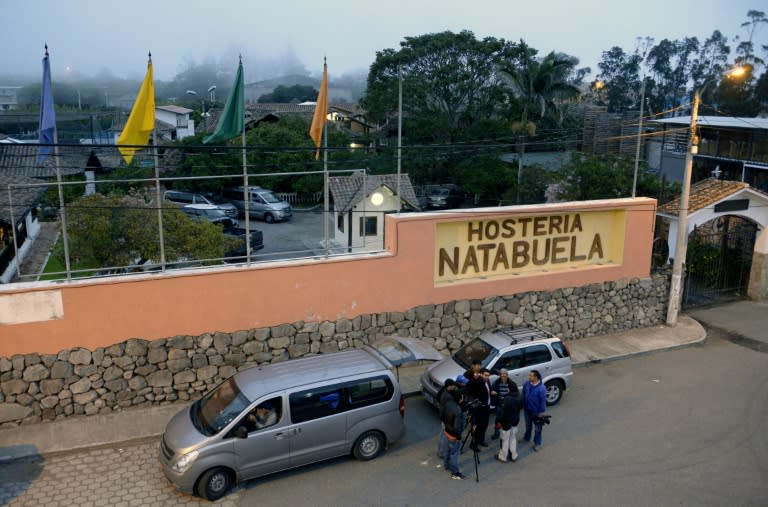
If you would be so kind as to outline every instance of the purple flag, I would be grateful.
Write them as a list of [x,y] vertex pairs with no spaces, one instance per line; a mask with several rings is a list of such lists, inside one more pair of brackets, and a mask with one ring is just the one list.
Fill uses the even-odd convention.
[[54,144],[56,124],[55,110],[52,93],[50,66],[48,50],[46,45],[45,56],[43,60],[43,77],[41,91],[39,131],[39,142],[41,145],[39,149],[38,163],[42,163],[47,156],[53,152],[53,146],[42,146],[47,144],[50,145]]

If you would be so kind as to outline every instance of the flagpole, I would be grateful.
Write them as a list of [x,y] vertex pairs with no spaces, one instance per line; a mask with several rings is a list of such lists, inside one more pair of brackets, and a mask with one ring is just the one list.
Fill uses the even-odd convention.
[[[55,119],[54,119],[52,127],[53,131],[53,149],[57,183],[57,188],[60,206],[60,214],[61,218],[65,265],[67,280],[71,281],[71,267],[69,251],[67,226],[66,213],[61,173],[58,144],[58,136]],[[41,102],[41,124],[40,128],[42,134],[43,121],[46,111],[46,106],[50,105],[50,117],[55,118],[55,107],[52,96],[50,69],[50,62],[47,43],[45,45],[44,71]],[[46,89],[49,96],[49,104],[46,104]]]
[[164,244],[164,236],[162,212],[163,210],[163,201],[161,198],[161,193],[159,171],[159,158],[156,141],[156,132],[153,128],[152,135],[153,155],[154,159],[155,173],[156,199],[158,204],[157,211],[159,230],[160,252],[161,271],[166,271],[166,262]]
[[[323,155],[324,165],[323,171],[324,177],[324,233],[325,258],[329,256],[329,222],[330,218],[329,211],[329,184],[328,161],[328,132],[327,125],[324,125],[324,151]],[[327,108],[325,113],[327,116]]]
[[[251,248],[250,227],[248,199],[245,199],[245,229],[246,253],[247,257],[246,261],[246,265],[250,265],[251,259]],[[246,187],[246,191],[248,191],[247,186],[248,182],[247,173],[247,160],[246,143],[245,120],[245,109],[243,106],[243,127],[241,136],[242,152],[242,161],[244,178]]]
[[[329,222],[330,218],[329,209],[329,185],[328,162],[328,141],[327,116],[327,88],[326,91],[326,96],[324,101],[325,109],[322,113],[322,120],[324,145],[323,156],[323,168],[324,182],[323,186],[324,198],[324,252],[326,259],[329,255]],[[324,77],[327,81],[327,61],[324,56]]]
[[[250,197],[248,176],[247,167],[246,137],[245,128],[245,114],[244,99],[243,97],[242,118],[242,128],[241,137],[242,159],[243,183],[243,193],[245,228],[246,256],[246,265],[250,265],[251,259],[250,217],[249,204]],[[239,55],[239,71],[242,66],[242,56]]]
[[62,231],[65,263],[65,267],[67,274],[67,280],[71,282],[71,268],[69,251],[67,225],[65,205],[62,182],[59,157],[57,129],[54,126],[54,155],[57,181],[58,193],[60,205],[60,211],[62,226]]

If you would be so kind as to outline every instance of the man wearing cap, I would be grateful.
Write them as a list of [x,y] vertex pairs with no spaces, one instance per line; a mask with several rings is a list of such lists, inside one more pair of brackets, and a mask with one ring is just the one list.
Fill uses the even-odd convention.
[[461,408],[461,404],[463,400],[463,395],[460,389],[455,389],[449,392],[441,417],[444,427],[444,432],[447,440],[446,451],[444,458],[444,466],[451,474],[451,479],[461,480],[466,477],[460,472],[458,465],[458,461],[461,450],[461,439],[466,423],[466,418]]
[[[444,408],[452,391],[456,389],[456,384],[454,380],[450,378],[445,380],[443,385],[437,393],[436,398],[438,405],[438,411],[442,423]],[[447,439],[444,430],[444,424],[441,423],[441,427],[438,438],[437,451],[439,458],[445,458],[447,451]]]
[[509,391],[501,405],[501,410],[496,419],[497,428],[500,428],[500,438],[501,448],[497,456],[498,461],[506,462],[509,455],[514,463],[517,458],[517,426],[519,423],[522,404],[517,386],[514,381],[509,381]]
[[502,368],[499,373],[499,376],[493,384],[491,388],[494,397],[495,415],[495,430],[491,438],[495,440],[499,438],[500,434],[499,420],[501,413],[504,400],[510,391],[511,382],[509,378],[507,369]]

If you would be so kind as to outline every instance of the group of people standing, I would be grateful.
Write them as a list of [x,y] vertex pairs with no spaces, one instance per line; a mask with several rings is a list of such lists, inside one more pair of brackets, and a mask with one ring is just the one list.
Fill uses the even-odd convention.
[[447,379],[436,397],[442,426],[438,441],[438,455],[444,460],[443,467],[451,473],[451,478],[459,480],[465,478],[458,466],[458,459],[461,452],[463,433],[469,423],[472,429],[470,448],[475,452],[479,452],[481,447],[489,447],[486,437],[491,413],[495,414],[495,427],[491,439],[500,441],[500,449],[495,458],[502,462],[517,461],[517,427],[520,421],[520,411],[524,414],[525,430],[522,440],[528,442],[533,438],[533,450],[537,452],[542,444],[542,425],[540,417],[546,411],[546,391],[539,370],[532,370],[521,391],[505,369],[500,370],[498,380],[490,383],[490,372],[476,360],[468,371],[454,379]]

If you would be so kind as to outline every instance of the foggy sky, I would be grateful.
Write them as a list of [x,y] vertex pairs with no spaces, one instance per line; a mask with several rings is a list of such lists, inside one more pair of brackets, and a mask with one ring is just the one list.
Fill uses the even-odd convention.
[[[697,36],[702,43],[717,28],[731,41],[732,56],[735,45],[731,38],[748,36],[741,26],[749,9],[766,10],[763,0],[648,0],[641,2],[594,0],[547,0],[529,3],[516,0],[223,0],[206,2],[194,0],[137,0],[123,1],[87,0],[3,0],[0,21],[0,76],[20,74],[31,77],[40,75],[45,42],[50,46],[53,79],[80,78],[106,73],[140,80],[146,70],[147,54],[151,49],[155,79],[169,80],[192,63],[216,62],[235,71],[238,53],[243,55],[246,82],[263,79],[299,69],[317,77],[322,71],[323,56],[327,57],[331,78],[347,73],[366,72],[377,52],[386,48],[398,49],[404,37],[436,32],[470,30],[479,38],[490,36],[515,41],[523,39],[543,55],[554,49],[580,58],[580,67],[589,66],[595,75],[602,52],[618,45],[628,52],[634,51],[637,37],[652,36],[656,41]],[[768,26],[764,26],[754,41],[758,56],[763,54],[759,44],[768,44]]]

